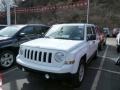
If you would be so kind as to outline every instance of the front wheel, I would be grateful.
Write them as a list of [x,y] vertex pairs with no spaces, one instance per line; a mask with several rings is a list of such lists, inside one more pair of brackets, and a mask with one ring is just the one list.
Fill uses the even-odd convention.
[[98,50],[101,51],[102,49],[102,44],[100,42],[98,45]]
[[74,87],[79,87],[84,78],[85,72],[85,63],[83,62],[81,63],[80,63],[77,73],[73,80],[73,82],[74,84],[73,83]]
[[119,54],[120,50],[120,46],[117,46],[117,51]]
[[15,60],[15,55],[12,51],[6,50],[7,51],[3,51],[0,55],[0,66],[3,68],[7,68],[12,66]]

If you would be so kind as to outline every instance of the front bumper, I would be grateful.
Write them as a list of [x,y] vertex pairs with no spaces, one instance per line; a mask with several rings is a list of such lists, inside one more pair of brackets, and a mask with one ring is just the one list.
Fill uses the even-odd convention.
[[32,73],[33,74],[37,77],[41,78],[52,79],[65,80],[69,80],[73,78],[73,76],[74,78],[76,74],[66,73],[54,73],[41,71],[36,70],[23,66],[19,64],[17,64],[18,68],[23,71]]
[[31,62],[27,60],[24,60],[19,57],[19,54],[16,59],[16,61],[18,65],[19,68],[23,70],[23,67],[25,71],[35,72],[39,73],[44,76],[47,74],[48,74],[52,77],[53,76],[54,77],[55,76],[62,77],[60,76],[65,77],[69,77],[70,75],[70,77],[74,75],[75,74],[77,73],[75,71],[73,74],[73,64],[68,65],[64,65],[59,67],[55,66],[57,67],[53,66],[54,67],[47,65],[42,65],[38,63]]

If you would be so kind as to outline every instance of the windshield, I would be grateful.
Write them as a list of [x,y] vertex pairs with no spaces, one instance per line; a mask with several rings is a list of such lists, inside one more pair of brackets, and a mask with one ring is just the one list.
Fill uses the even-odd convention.
[[84,40],[84,27],[82,26],[58,26],[56,25],[52,27],[48,32],[45,37],[53,38],[57,39],[61,39],[74,40]]
[[14,26],[9,26],[0,30],[0,36],[9,37],[11,37],[16,34],[19,30],[19,28]]

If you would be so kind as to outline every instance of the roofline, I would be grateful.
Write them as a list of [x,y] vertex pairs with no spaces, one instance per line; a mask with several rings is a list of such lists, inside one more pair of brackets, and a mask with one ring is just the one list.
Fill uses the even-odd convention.
[[56,25],[76,25],[74,24],[79,25],[96,25],[94,24],[82,23],[63,23],[61,24],[53,24]]

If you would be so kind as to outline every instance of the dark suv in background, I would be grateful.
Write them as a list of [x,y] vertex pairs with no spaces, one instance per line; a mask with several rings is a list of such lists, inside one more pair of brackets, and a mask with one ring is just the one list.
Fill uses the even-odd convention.
[[39,24],[31,24],[27,25],[15,25],[9,26],[0,30],[0,66],[4,68],[8,68],[8,67],[12,66],[15,61],[15,58],[18,53],[19,45],[27,41],[38,38],[43,37],[46,32],[47,32],[49,28],[50,27],[45,25]]

